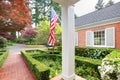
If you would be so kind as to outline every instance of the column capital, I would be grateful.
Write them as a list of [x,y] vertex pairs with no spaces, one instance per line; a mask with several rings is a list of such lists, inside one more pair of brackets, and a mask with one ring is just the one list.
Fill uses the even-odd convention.
[[58,3],[63,6],[68,6],[73,5],[80,0],[53,0],[53,1]]

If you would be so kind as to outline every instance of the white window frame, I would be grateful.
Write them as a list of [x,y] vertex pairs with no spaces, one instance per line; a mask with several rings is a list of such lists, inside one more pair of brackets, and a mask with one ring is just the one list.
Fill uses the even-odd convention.
[[[104,31],[104,38],[105,36],[105,29],[101,29],[103,30],[97,30],[93,31],[93,36],[95,31],[96,32]],[[104,47],[105,45],[106,44],[102,45],[96,45],[94,44],[95,47]],[[93,39],[95,38],[94,36]],[[95,44],[95,41],[94,42]],[[105,40],[105,42],[106,42],[106,41]]]
[[[102,47],[115,48],[115,28],[113,27],[110,28],[102,29],[101,30],[89,31],[86,32],[86,46],[89,47]],[[104,35],[105,33],[105,45],[94,45],[94,32],[99,31],[103,31],[104,30],[105,31]],[[88,39],[87,41],[88,33],[92,34],[90,41],[91,40],[90,42],[92,43],[88,45],[87,43]],[[114,45],[110,46],[106,43],[109,42],[111,42],[109,41],[112,40],[113,44]],[[107,37],[111,38],[109,36],[112,36],[112,39],[109,40],[108,38],[107,40]],[[110,34],[110,35],[108,35],[108,31]],[[110,32],[111,29],[112,32]],[[111,34],[112,34],[113,35],[111,35]],[[90,36],[89,35],[89,37],[90,37]]]

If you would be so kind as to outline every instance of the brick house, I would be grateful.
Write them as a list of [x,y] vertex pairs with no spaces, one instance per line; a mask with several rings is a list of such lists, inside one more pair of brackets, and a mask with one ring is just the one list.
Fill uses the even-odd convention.
[[75,20],[75,28],[77,36],[78,44],[79,47],[104,47],[120,49],[120,2],[118,3],[117,3],[111,6],[104,8],[100,10],[95,11],[91,13],[89,13],[80,17]]

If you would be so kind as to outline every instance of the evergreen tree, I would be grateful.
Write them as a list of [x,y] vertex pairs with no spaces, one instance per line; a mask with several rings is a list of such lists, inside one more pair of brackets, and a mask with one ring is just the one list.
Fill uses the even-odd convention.
[[113,0],[109,0],[107,4],[104,6],[106,7],[110,6],[114,4]]
[[103,0],[98,0],[98,2],[95,7],[96,10],[99,10],[103,8],[104,6]]
[[35,22],[36,27],[37,26],[40,20],[45,20],[49,19],[45,17],[48,16],[49,16],[49,12],[51,8],[51,7],[55,7],[54,8],[58,15],[62,15],[60,14],[61,12],[60,7],[58,3],[56,3],[51,0],[31,0],[30,4],[29,4],[31,11],[32,14],[30,15],[32,16],[31,19],[34,24]]

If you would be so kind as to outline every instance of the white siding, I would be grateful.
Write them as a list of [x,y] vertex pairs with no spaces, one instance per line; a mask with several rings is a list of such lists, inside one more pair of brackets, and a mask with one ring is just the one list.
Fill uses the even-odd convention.
[[115,31],[114,27],[110,28],[105,29],[105,41],[106,47],[110,47],[114,48],[115,46]]

